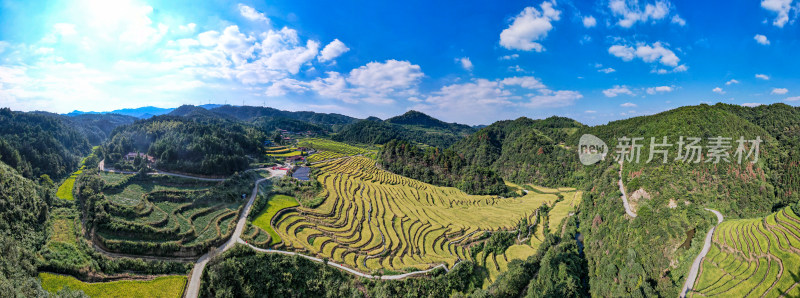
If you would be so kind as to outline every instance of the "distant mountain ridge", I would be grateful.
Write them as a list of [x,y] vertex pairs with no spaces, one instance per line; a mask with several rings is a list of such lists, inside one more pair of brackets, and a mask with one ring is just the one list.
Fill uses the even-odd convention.
[[[76,110],[64,115],[70,116],[74,116],[86,114],[118,114],[122,115],[135,117],[141,119],[146,119],[155,116],[167,114],[171,112],[177,108],[162,108],[150,106],[144,106],[146,107],[133,108],[121,109],[110,111],[94,112],[96,111],[88,111],[88,112]],[[215,104],[207,104],[203,105],[195,106],[208,110],[220,107],[223,105]]]

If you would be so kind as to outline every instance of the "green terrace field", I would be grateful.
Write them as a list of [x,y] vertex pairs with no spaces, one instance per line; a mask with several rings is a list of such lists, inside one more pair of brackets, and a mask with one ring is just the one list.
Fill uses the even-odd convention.
[[74,199],[72,190],[73,190],[75,179],[83,172],[84,166],[81,166],[81,168],[72,174],[58,187],[57,192],[57,197],[61,199],[66,200],[73,201]]
[[319,152],[308,157],[308,162],[316,162],[349,156],[365,154],[371,153],[373,151],[343,143],[325,139],[313,138],[306,138],[298,141],[298,146],[312,148]]
[[124,185],[106,189],[105,194],[108,201],[107,210],[110,218],[96,227],[95,238],[100,245],[109,251],[132,254],[176,256],[194,256],[202,253],[211,246],[215,246],[230,236],[243,200],[232,201],[198,200],[197,198],[216,188],[223,188],[215,182],[203,182],[189,179],[166,176],[150,176],[146,179],[126,182],[130,177],[117,174],[107,174],[102,174],[104,181],[114,181]]
[[[325,186],[322,194],[326,199],[320,206],[313,208],[300,207],[279,212],[271,222],[282,242],[277,247],[303,252],[330,259],[364,272],[400,272],[430,268],[443,263],[450,267],[460,260],[472,259],[487,267],[491,281],[506,268],[508,261],[532,255],[545,236],[542,220],[547,216],[537,210],[544,205],[559,210],[550,221],[560,220],[582,197],[575,193],[564,193],[565,200],[554,205],[558,198],[557,194],[543,194],[531,192],[524,196],[513,198],[469,195],[455,188],[435,186],[378,169],[373,159],[357,156],[314,165],[322,171],[316,179]],[[504,252],[499,254],[479,252],[475,257],[471,252],[473,246],[481,247],[493,234],[508,235]]]
[[718,226],[714,233],[711,249],[703,261],[701,270],[694,288],[693,296],[746,297],[800,297],[800,217],[787,207],[765,217],[753,219],[726,220]]
[[[284,195],[273,195],[268,200],[266,209],[256,217],[252,224],[256,227],[255,231],[260,234],[263,233],[267,233],[270,242],[269,245],[279,244],[282,241],[279,235],[274,230],[271,225],[271,222],[276,214],[280,211],[287,208],[299,206],[299,204],[295,198]],[[251,235],[251,238],[258,239],[258,235]]]
[[94,283],[89,283],[83,282],[73,277],[48,273],[39,273],[39,279],[41,280],[42,288],[49,292],[54,294],[65,287],[74,290],[81,290],[88,296],[93,298],[114,297],[182,297],[186,284],[187,278],[184,276],[165,276],[157,277],[151,280],[130,280]]
[[284,146],[274,146],[276,147],[271,147],[267,148],[266,154],[267,156],[276,157],[286,157],[302,155],[302,151],[297,150],[297,148],[292,148]]

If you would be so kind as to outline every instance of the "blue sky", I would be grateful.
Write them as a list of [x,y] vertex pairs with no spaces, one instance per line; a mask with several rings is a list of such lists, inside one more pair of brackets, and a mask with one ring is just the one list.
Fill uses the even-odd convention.
[[116,1],[0,1],[0,105],[17,110],[43,110],[64,113],[74,110],[100,111],[143,106],[174,107],[184,104],[222,103],[267,106],[283,109],[341,113],[358,117],[375,116],[387,118],[414,108],[450,122],[481,124],[523,116],[539,118],[560,114],[590,124],[654,113],[681,106],[720,102],[744,105],[784,102],[793,105],[800,103],[800,46],[797,19],[800,12],[800,1],[784,0],[744,1],[474,1],[288,1]]

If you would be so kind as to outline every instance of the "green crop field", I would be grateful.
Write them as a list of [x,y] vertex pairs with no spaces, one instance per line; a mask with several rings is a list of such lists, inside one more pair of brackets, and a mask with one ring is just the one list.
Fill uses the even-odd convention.
[[696,297],[703,296],[738,297],[796,297],[800,295],[800,217],[792,212],[791,208],[785,208],[766,217],[751,219],[727,220],[720,224],[714,232],[712,246],[702,264],[702,268],[692,294]]
[[51,293],[56,293],[65,287],[74,290],[80,290],[86,293],[90,297],[181,297],[185,289],[187,278],[184,276],[167,276],[157,277],[149,281],[129,280],[95,283],[89,283],[83,282],[73,277],[48,273],[40,273],[39,278],[42,284],[42,288]]
[[57,197],[61,199],[72,201],[74,200],[73,193],[73,189],[76,178],[83,172],[83,165],[80,169],[73,173],[61,184],[57,190]]
[[325,139],[313,138],[300,139],[297,146],[302,147],[308,147],[317,150],[318,152],[309,156],[308,161],[311,162],[318,162],[326,160],[362,154],[366,155],[374,153],[373,151],[358,147],[343,143]]
[[231,226],[235,224],[242,201],[229,202],[221,201],[196,201],[194,198],[212,189],[216,182],[203,182],[190,179],[164,176],[151,176],[144,180],[129,182],[122,190],[107,190],[105,196],[109,198],[108,211],[111,217],[108,222],[97,226],[96,240],[111,251],[124,253],[166,255],[185,254],[194,255],[228,237],[232,231]]
[[272,195],[267,202],[267,206],[263,212],[257,216],[253,223],[257,227],[267,232],[270,236],[271,241],[270,246],[281,242],[281,238],[274,230],[271,225],[271,222],[276,213],[286,208],[294,207],[299,205],[296,199],[292,197],[284,195]]
[[[455,188],[435,186],[377,169],[374,160],[364,157],[350,157],[314,165],[321,170],[316,179],[325,186],[322,195],[327,199],[317,208],[302,207],[282,213],[275,219],[275,230],[282,240],[281,247],[304,252],[321,257],[325,257],[364,272],[372,272],[377,270],[402,272],[410,268],[425,269],[444,263],[449,267],[459,260],[472,259],[469,248],[486,240],[485,232],[517,231],[520,221],[535,223],[538,208],[543,205],[552,205],[557,198],[556,194],[530,193],[524,196],[513,198],[469,195]],[[494,278],[513,258],[524,258],[533,253],[543,239],[541,224],[534,230],[532,225],[515,234],[517,247],[507,253],[511,256],[489,254],[485,260],[476,260],[479,264],[490,267],[490,275]],[[577,203],[566,200],[560,203],[570,207]],[[565,192],[565,198],[581,198]]]
[[52,212],[51,221],[51,231],[49,243],[57,242],[64,243],[75,244],[77,243],[76,228],[76,215],[66,209],[57,209]]

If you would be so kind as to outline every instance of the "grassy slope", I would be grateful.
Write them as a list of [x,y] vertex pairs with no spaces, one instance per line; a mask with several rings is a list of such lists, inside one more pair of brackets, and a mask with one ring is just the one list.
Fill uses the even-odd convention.
[[55,293],[65,287],[74,290],[81,290],[91,297],[181,297],[185,287],[187,278],[184,276],[162,276],[149,281],[119,281],[99,283],[88,283],[82,282],[73,277],[40,272],[39,277],[42,283],[42,287],[51,293]]
[[299,205],[295,198],[284,195],[274,195],[269,199],[267,208],[260,214],[256,218],[253,222],[254,225],[269,233],[271,240],[271,245],[273,245],[281,242],[281,238],[272,228],[270,223],[275,214],[281,210],[287,208],[297,206]]

